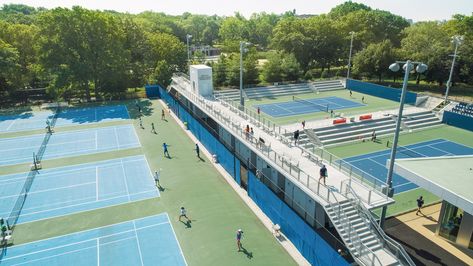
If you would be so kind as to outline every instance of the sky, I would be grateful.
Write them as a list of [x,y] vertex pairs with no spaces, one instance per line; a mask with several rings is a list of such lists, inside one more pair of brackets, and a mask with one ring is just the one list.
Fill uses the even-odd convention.
[[[24,0],[20,1],[8,0],[0,0],[0,5],[11,3],[18,3],[25,4],[30,6],[51,8],[58,7],[71,7],[77,5],[90,9],[111,10],[136,14],[148,10],[167,13],[173,15],[179,15],[185,12],[189,12],[194,14],[221,15],[231,16],[237,11],[247,17],[255,12],[282,13],[286,11],[295,9],[297,14],[319,14],[328,13],[330,9],[346,1],[344,0],[134,0],[130,1],[116,0],[112,1],[108,0]],[[352,2],[363,3],[375,9],[386,10],[414,21],[437,20],[446,20],[451,18],[455,14],[473,15],[473,0],[357,0]]]

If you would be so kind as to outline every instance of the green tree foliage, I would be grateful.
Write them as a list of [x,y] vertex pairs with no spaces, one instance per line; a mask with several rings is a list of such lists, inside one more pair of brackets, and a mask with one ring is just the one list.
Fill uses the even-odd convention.
[[371,8],[363,4],[359,3],[355,3],[351,1],[346,1],[348,2],[343,3],[332,8],[328,14],[331,18],[338,19],[350,13],[361,10],[369,11],[372,9]]
[[383,76],[386,76],[390,74],[388,67],[391,63],[395,61],[397,57],[396,52],[392,44],[387,40],[376,44],[371,44],[367,47],[358,53],[354,58],[354,66],[353,70],[355,74],[362,75],[368,77],[372,77],[374,76],[378,78],[378,81],[381,81]]
[[301,70],[300,65],[297,60],[293,54],[287,54],[279,52],[280,53],[273,53],[268,56],[268,62],[264,65],[261,73],[264,81],[271,83],[281,81],[293,81],[299,79],[301,74]]
[[[440,23],[436,22],[423,22],[421,23],[417,23],[408,28],[406,28],[404,32],[405,36],[402,40],[402,55],[407,59],[421,61],[427,64],[429,68],[425,75],[426,79],[429,81],[434,81],[441,85],[448,79],[449,67],[451,60],[448,55],[453,51],[450,44],[450,39]],[[418,82],[420,77],[419,75],[417,80]]]
[[13,90],[15,85],[15,75],[18,71],[19,67],[19,54],[17,50],[9,44],[1,40],[0,41],[0,97],[8,96]]

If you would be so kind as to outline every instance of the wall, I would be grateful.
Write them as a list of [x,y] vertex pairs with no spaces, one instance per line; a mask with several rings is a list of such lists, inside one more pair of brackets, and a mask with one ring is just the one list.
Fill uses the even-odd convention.
[[[349,265],[349,263],[307,223],[268,187],[255,177],[255,173],[250,170],[248,172],[248,193],[251,198],[274,223],[280,224],[282,231],[296,247],[307,260],[313,265]],[[159,92],[161,97],[179,118],[182,122],[187,122],[189,129],[196,138],[208,149],[210,153],[217,155],[219,163],[234,179],[240,185],[240,161],[237,156],[233,153],[211,133],[177,101],[165,90],[160,87]],[[241,152],[240,156],[245,157],[250,156],[251,151],[240,142],[234,139],[235,145],[235,150],[237,149]],[[300,195],[294,200],[303,206],[310,203],[307,196],[297,189]],[[225,143],[231,142],[230,137],[224,129],[222,127],[216,132]],[[315,215],[315,203],[312,201],[312,207],[307,206],[311,215]],[[277,181],[278,172],[271,174],[271,181]],[[258,158],[258,165],[267,165]],[[271,168],[271,172],[276,171]],[[296,188],[293,184],[291,187]],[[319,209],[323,208],[319,205]]]
[[443,114],[442,122],[449,125],[464,129],[471,131],[473,131],[473,117],[471,117],[452,112],[446,110]]
[[157,98],[159,95],[158,89],[158,85],[146,85],[145,88],[147,98]]
[[[388,87],[371,83],[359,81],[358,80],[348,79],[346,83],[346,88],[350,90],[370,95],[398,102],[400,102],[401,89],[393,88]],[[416,103],[417,95],[416,93],[410,92],[408,91],[405,99],[405,103],[414,105]]]

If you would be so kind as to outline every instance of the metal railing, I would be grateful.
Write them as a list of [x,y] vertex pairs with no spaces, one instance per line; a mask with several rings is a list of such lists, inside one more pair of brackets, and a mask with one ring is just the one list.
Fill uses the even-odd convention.
[[[358,168],[344,161],[320,147],[314,147],[310,150],[300,146],[296,146],[301,150],[301,154],[310,160],[320,165],[324,162],[336,168],[350,178],[354,183],[355,181],[369,190],[369,196],[367,200],[362,200],[368,204],[371,204],[371,195],[373,192],[383,196],[387,201],[387,190],[385,189],[386,185],[373,176]],[[243,119],[252,123],[265,132],[279,140],[287,146],[292,147],[292,142],[287,136],[288,131],[274,122],[262,116],[253,110],[240,105],[240,104],[223,96],[215,98],[219,103],[233,112]],[[174,75],[181,80],[188,78],[187,75],[182,73],[178,73]],[[180,84],[176,83],[184,92],[191,92]],[[202,101],[211,101],[191,93],[193,97],[198,97],[202,99]],[[190,85],[189,80],[183,80],[187,83]],[[239,125],[242,130],[244,125]],[[220,110],[218,115],[222,115]]]
[[[352,254],[354,258],[360,261],[365,265],[382,265],[380,260],[375,253],[362,242],[359,236],[352,223],[346,214],[335,194],[332,190],[329,190],[329,194],[334,194],[331,196],[335,199],[329,203],[331,209],[338,220],[339,226],[340,227],[339,232],[347,247],[350,251],[349,245],[351,244],[353,247]],[[342,229],[345,233],[345,237],[343,236]]]
[[383,248],[389,250],[390,253],[397,258],[402,265],[406,265],[415,266],[415,264],[402,246],[391,238],[385,233],[371,214],[370,211],[365,208],[363,204],[360,204],[361,199],[357,195],[349,184],[348,182],[343,181],[342,184],[345,183],[340,192],[349,199],[352,205],[364,219],[370,222],[370,226],[369,228],[372,233],[376,234],[381,241]]

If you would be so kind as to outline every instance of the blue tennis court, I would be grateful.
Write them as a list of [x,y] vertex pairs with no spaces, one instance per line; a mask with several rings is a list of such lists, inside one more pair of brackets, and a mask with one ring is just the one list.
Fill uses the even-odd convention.
[[[43,159],[50,159],[94,153],[124,149],[141,146],[140,142],[132,125],[122,125],[120,126],[104,127],[100,128],[74,131],[70,131],[59,133],[54,133],[47,144]],[[0,139],[0,165],[9,165],[21,163],[32,162],[33,152],[37,152],[43,141],[44,133],[36,135],[12,138],[6,138]]]
[[[72,108],[62,109],[57,119],[56,126],[67,126],[79,124],[87,124],[91,123],[115,121],[129,119],[129,115],[126,106],[122,105],[117,105],[113,106],[88,107],[84,108]],[[0,116],[0,133],[5,132],[13,132],[31,130],[46,128],[46,120],[51,118],[55,115],[50,109],[45,111],[35,112],[26,112],[21,114],[4,116]]]
[[[436,139],[434,140],[428,141],[402,147],[398,147],[396,158],[410,158],[429,157],[448,156],[473,155],[473,148],[459,144],[458,143],[443,139]],[[370,174],[383,183],[385,182],[388,171],[386,167],[387,160],[389,159],[391,150],[390,149],[377,152],[351,157],[342,160]],[[393,187],[396,194],[417,188],[417,185],[405,179],[401,176],[397,174],[393,174]]]
[[334,110],[350,108],[364,106],[363,104],[337,97],[333,96],[331,97],[304,99],[304,100],[311,103],[302,102],[298,101],[292,101],[276,103],[258,105],[254,105],[254,109],[259,107],[261,111],[273,117],[280,117],[298,115],[310,113],[323,112],[324,106],[328,106],[328,110]]
[[167,214],[167,213],[143,218],[61,236],[7,248],[6,254],[1,261],[2,265],[17,265],[21,264],[32,265],[47,265],[52,266],[75,265],[83,266],[94,265],[112,265],[116,266],[141,265],[153,265],[172,266],[187,265],[180,246]]
[[[17,223],[22,223],[105,207],[160,196],[155,184],[154,179],[144,156],[140,155],[92,163],[41,170],[35,175]],[[28,173],[0,176],[0,217],[9,217],[24,184]]]

